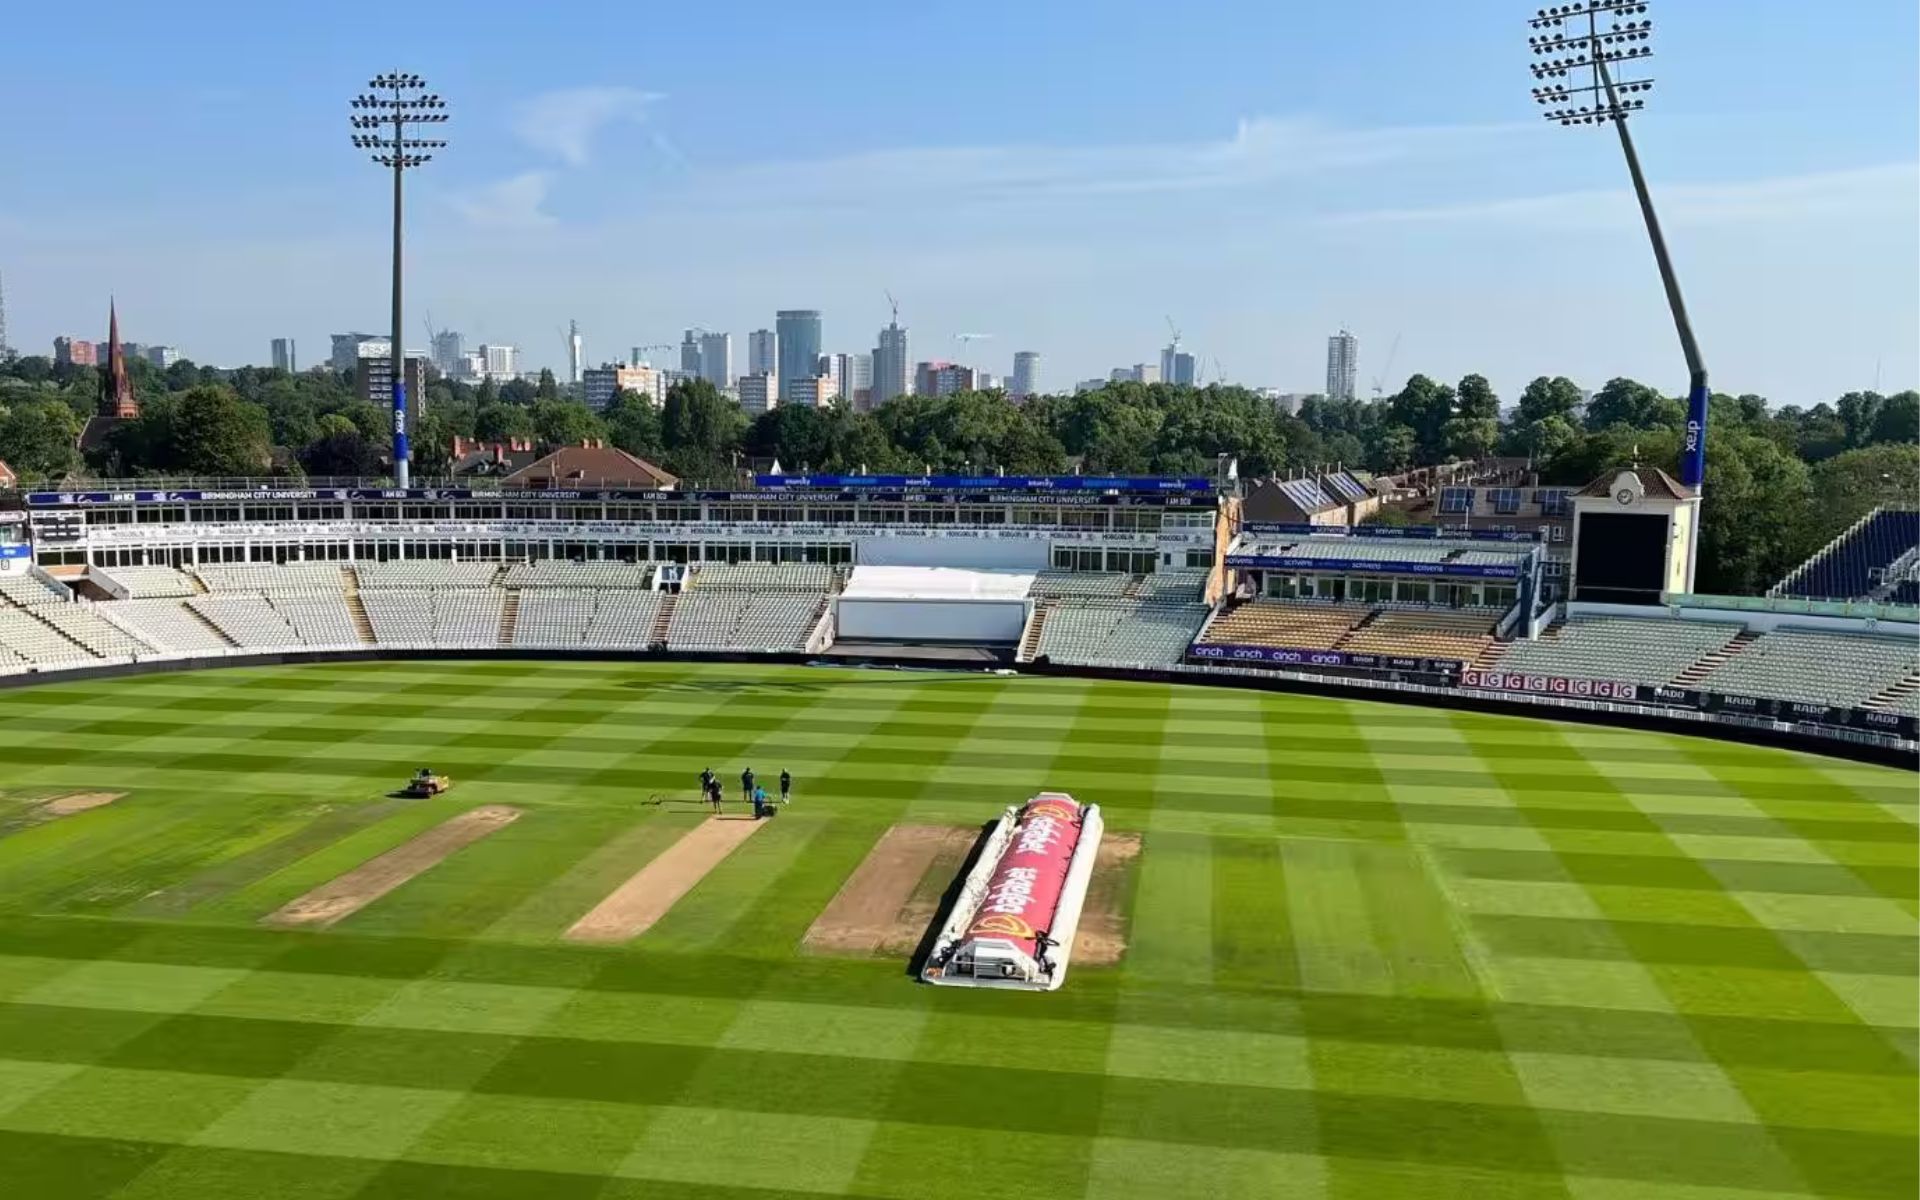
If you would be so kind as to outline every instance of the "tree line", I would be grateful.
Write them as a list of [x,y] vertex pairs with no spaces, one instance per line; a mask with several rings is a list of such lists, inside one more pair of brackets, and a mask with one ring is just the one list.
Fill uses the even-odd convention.
[[[1208,474],[1222,454],[1238,458],[1243,477],[1279,475],[1345,466],[1384,473],[1496,455],[1527,460],[1543,485],[1576,487],[1629,463],[1673,469],[1685,416],[1683,402],[1630,379],[1613,379],[1588,399],[1568,378],[1536,378],[1506,411],[1485,377],[1471,374],[1451,385],[1415,374],[1393,395],[1373,401],[1310,398],[1289,415],[1247,388],[1126,383],[1012,404],[999,392],[899,398],[865,414],[846,407],[778,409],[754,418],[704,380],[676,383],[662,403],[623,391],[600,413],[568,398],[548,371],[537,379],[479,383],[433,378],[413,438],[416,477],[446,474],[455,435],[488,442],[520,437],[551,447],[596,438],[658,463],[690,484],[733,482],[742,471],[777,459],[786,469],[836,472]],[[257,367],[218,370],[181,361],[163,370],[136,359],[127,368],[143,412],[82,458],[77,438],[99,395],[99,370],[26,356],[0,365],[0,456],[27,480],[69,475],[378,476],[387,473],[389,412],[355,396],[350,375],[321,368],[295,374]],[[1758,395],[1714,395],[1711,401],[1700,588],[1735,593],[1761,590],[1878,502],[1920,502],[1920,392],[1853,392],[1811,407],[1772,408]]]

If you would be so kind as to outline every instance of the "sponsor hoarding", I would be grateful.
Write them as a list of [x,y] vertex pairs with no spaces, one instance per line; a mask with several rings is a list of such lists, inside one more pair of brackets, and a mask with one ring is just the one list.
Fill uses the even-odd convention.
[[1188,649],[1189,661],[1227,665],[1323,667],[1346,669],[1452,674],[1460,671],[1463,664],[1457,660],[1352,653],[1341,651],[1241,645],[1203,644],[1196,643]]
[[1640,685],[1631,682],[1562,677],[1527,673],[1467,670],[1461,674],[1461,686],[1478,689],[1523,692],[1591,699],[1639,701]]
[[1467,565],[1441,562],[1327,558],[1286,555],[1282,556],[1239,554],[1228,554],[1226,564],[1229,568],[1246,569],[1358,572],[1402,575],[1426,575],[1440,577],[1515,579],[1522,573],[1518,566],[1477,564]]
[[1462,540],[1528,543],[1547,540],[1543,530],[1447,529],[1436,526],[1365,526],[1356,528],[1280,522],[1246,522],[1241,527],[1243,532],[1254,534],[1272,534],[1331,537],[1346,536],[1361,539],[1434,540]]

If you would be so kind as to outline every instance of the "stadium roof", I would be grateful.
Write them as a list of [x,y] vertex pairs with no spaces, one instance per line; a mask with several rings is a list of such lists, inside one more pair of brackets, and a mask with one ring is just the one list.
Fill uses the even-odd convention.
[[[1647,498],[1674,500],[1691,499],[1698,495],[1697,490],[1686,486],[1658,467],[1635,467],[1630,470],[1640,478]],[[1612,484],[1621,472],[1608,472],[1580,489],[1577,495],[1588,497],[1609,497],[1612,493]]]

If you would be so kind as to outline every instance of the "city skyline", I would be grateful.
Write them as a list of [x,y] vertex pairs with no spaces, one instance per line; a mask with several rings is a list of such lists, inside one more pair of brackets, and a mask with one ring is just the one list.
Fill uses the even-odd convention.
[[[1123,69],[1187,67],[1180,86],[1118,96],[1048,84],[893,97],[879,114],[863,86],[827,79],[797,96],[754,68],[780,59],[762,47],[717,74],[688,56],[655,56],[636,77],[622,37],[638,20],[617,7],[586,0],[574,15],[606,34],[569,53],[568,83],[521,84],[516,65],[562,45],[546,22],[454,20],[455,8],[427,0],[399,17],[396,31],[433,44],[421,67],[463,100],[461,141],[415,184],[409,295],[475,344],[511,342],[564,378],[560,324],[579,319],[594,363],[633,343],[674,342],[689,320],[738,333],[767,326],[778,303],[803,302],[826,314],[828,352],[867,350],[892,290],[928,359],[965,329],[995,333],[999,371],[1015,342],[1043,350],[1058,382],[1154,355],[1171,311],[1203,373],[1300,391],[1318,390],[1324,336],[1345,324],[1371,347],[1401,342],[1401,363],[1444,379],[1479,370],[1511,397],[1536,373],[1634,377],[1677,393],[1686,381],[1616,154],[1600,140],[1546,128],[1527,97],[1524,7],[1449,9],[1385,0],[1376,14],[1393,36],[1357,40],[1336,12],[1282,15],[1247,3],[1205,3],[1191,14],[1235,35],[1171,50],[1140,11],[1064,5],[1044,19],[991,2],[958,34],[928,14],[900,13],[889,37],[938,34],[957,51],[986,50],[1017,15],[1032,53]],[[159,14],[129,10],[127,28],[165,36],[174,54],[145,58],[131,37],[100,48],[104,71],[85,79],[29,59],[0,81],[0,102],[37,118],[0,127],[0,152],[47,169],[18,172],[0,206],[0,253],[14,347],[33,351],[91,323],[100,297],[114,290],[158,340],[218,366],[258,359],[273,336],[309,342],[380,313],[383,197],[336,135],[340,83],[367,70],[356,2],[310,34],[310,53],[279,62],[270,29],[231,21],[228,4],[194,0]],[[1720,388],[1805,405],[1850,388],[1911,386],[1920,375],[1915,112],[1885,99],[1914,85],[1912,6],[1865,0],[1884,35],[1862,43],[1849,22],[1797,21],[1782,0],[1756,0],[1738,31],[1693,5],[1664,13],[1658,101],[1635,125]],[[234,155],[219,139],[240,113],[284,129]],[[69,153],[108,118],[122,131],[112,164]],[[695,37],[700,19],[667,12],[645,30],[653,43]],[[33,10],[15,18],[19,38],[58,38],[57,15]],[[731,15],[800,28],[772,5],[732,4]],[[858,23],[825,19],[811,36],[874,40]],[[112,171],[143,179],[139,206],[110,184]],[[1348,87],[1355,71],[1397,80],[1393,87]],[[221,171],[179,171],[186,161],[221,162]]]

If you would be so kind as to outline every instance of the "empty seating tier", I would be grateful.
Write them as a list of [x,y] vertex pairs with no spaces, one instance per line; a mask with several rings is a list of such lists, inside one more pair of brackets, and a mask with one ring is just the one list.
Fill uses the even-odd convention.
[[33,612],[74,641],[102,658],[134,658],[152,654],[156,649],[98,615],[91,606],[82,604],[42,605]]
[[1920,545],[1920,510],[1879,509],[1833,541],[1774,589],[1772,595],[1839,600],[1865,598],[1882,583],[1881,573]]
[[341,563],[298,563],[276,564],[243,564],[202,565],[194,568],[194,573],[212,592],[289,592],[344,591],[346,583]]
[[491,562],[458,562],[446,560],[399,560],[385,562],[356,564],[354,569],[362,588],[402,588],[483,587],[493,584],[500,572],[500,564]]
[[1486,612],[1465,612],[1386,610],[1357,629],[1336,648],[1344,652],[1432,658],[1472,663],[1483,653],[1491,642],[1496,615]]
[[188,606],[212,623],[236,645],[243,648],[271,648],[303,645],[300,636],[284,616],[270,604],[264,595],[257,593],[227,593],[197,596],[187,601]]
[[524,588],[644,589],[650,586],[652,567],[645,563],[590,562],[578,563],[550,560],[515,564],[509,567],[503,581],[506,587]]
[[175,599],[123,600],[101,605],[101,610],[136,633],[140,638],[165,651],[183,654],[216,653],[231,649],[231,643],[183,602]]
[[375,588],[361,593],[361,599],[378,643],[385,645],[413,645],[469,648],[499,645],[506,592],[497,588],[463,588],[433,589]]
[[1133,596],[1143,603],[1176,604],[1196,604],[1202,602],[1208,577],[1208,572],[1192,571],[1174,571],[1149,574],[1142,576]]
[[1369,614],[1365,607],[1330,604],[1296,603],[1256,600],[1241,605],[1223,614],[1208,628],[1204,641],[1213,644],[1260,646],[1314,650],[1330,650]]
[[662,599],[659,593],[620,587],[582,588],[541,587],[522,590],[512,644],[533,647],[567,647],[594,646],[642,648],[648,645]]
[[832,568],[824,563],[744,563],[710,563],[700,566],[690,580],[694,589],[714,590],[787,591],[825,593],[832,588]]
[[30,612],[17,608],[0,608],[0,644],[28,663],[37,665],[56,664],[74,665],[97,660],[97,656],[68,638]]
[[107,572],[111,580],[125,587],[132,599],[187,597],[197,593],[198,589],[189,575],[177,568],[162,566],[150,567],[116,567]]
[[1787,629],[1764,635],[1706,675],[1697,686],[1709,691],[1803,701],[1845,707],[1860,707],[1870,698],[1920,670],[1920,648],[1912,639],[1817,632]]
[[32,574],[0,574],[0,596],[16,604],[29,607],[64,602],[70,600],[70,595],[64,591],[47,583],[44,579]]
[[1575,617],[1558,630],[1534,641],[1515,642],[1499,662],[1499,670],[1562,677],[1623,681],[1648,686],[1667,685],[1698,659],[1725,646],[1742,628],[1737,625],[1654,618]]
[[1046,570],[1038,573],[1029,592],[1030,596],[1050,598],[1071,597],[1121,599],[1134,577],[1122,572],[1091,572]]
[[1049,609],[1043,619],[1036,654],[1060,662],[1093,665],[1132,666],[1165,666],[1180,663],[1209,612],[1202,605],[1081,603],[1068,602]]
[[305,645],[320,647],[353,647],[365,644],[349,609],[344,594],[290,594],[268,596],[268,602],[286,621]]

